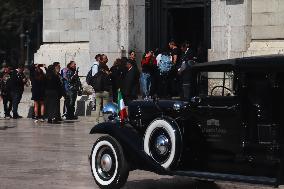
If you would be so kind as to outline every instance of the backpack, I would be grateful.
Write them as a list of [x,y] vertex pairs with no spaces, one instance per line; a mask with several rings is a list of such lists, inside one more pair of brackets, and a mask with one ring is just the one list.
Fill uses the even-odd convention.
[[86,81],[88,85],[91,85],[92,83],[92,77],[93,79],[92,73],[92,69],[90,69],[86,77]]
[[171,70],[173,66],[171,59],[171,57],[167,55],[163,55],[162,53],[160,61],[158,65],[158,68],[161,75],[168,74]]
[[92,72],[93,66],[97,66],[100,67],[96,64],[94,64],[91,68],[87,74],[86,79],[86,81],[88,85],[92,85],[93,81],[93,77],[95,76],[92,76]]

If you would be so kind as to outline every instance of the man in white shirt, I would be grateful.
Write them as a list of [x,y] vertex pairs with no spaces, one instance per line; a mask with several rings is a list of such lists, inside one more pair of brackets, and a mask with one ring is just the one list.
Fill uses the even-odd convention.
[[[99,62],[101,55],[102,54],[98,54],[95,56],[95,60],[91,68],[92,70],[92,77],[98,72]],[[92,110],[95,110],[96,104],[96,99],[95,90],[93,90],[92,97],[92,103],[93,101],[92,106],[93,107]]]
[[92,70],[92,76],[94,76],[98,71],[99,62],[101,55],[102,54],[98,54],[95,56],[95,60],[91,68]]

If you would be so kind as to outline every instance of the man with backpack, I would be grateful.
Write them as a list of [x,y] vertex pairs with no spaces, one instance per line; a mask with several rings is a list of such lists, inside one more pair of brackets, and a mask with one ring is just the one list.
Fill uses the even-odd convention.
[[[86,80],[87,84],[92,86],[92,80],[95,74],[98,72],[99,62],[101,55],[102,54],[98,54],[95,56],[95,60],[91,68],[86,77]],[[96,92],[93,88],[92,99],[92,110],[95,110],[95,103],[96,97],[96,93],[94,92]]]
[[165,51],[161,53],[156,57],[157,62],[157,66],[159,75],[159,90],[158,96],[161,98],[165,98],[169,97],[170,93],[171,83],[171,75],[173,68],[174,65],[173,65],[171,56],[170,56],[169,52]]
[[96,93],[96,105],[95,116],[96,122],[99,122],[102,115],[101,112],[101,107],[106,104],[109,100],[110,97],[111,83],[109,75],[110,74],[109,69],[107,65],[108,59],[106,55],[103,54],[100,56],[98,70],[97,72],[92,78],[90,83]]

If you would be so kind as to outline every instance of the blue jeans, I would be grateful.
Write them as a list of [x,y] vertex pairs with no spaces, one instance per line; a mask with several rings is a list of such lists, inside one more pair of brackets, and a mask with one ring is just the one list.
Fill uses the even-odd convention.
[[142,93],[143,97],[149,96],[150,95],[151,83],[151,75],[148,73],[144,73],[142,72],[141,74],[140,81]]

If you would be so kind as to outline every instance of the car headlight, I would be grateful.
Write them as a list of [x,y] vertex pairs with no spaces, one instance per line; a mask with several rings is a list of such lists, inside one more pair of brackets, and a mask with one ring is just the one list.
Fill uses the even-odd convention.
[[188,104],[187,102],[178,102],[180,101],[176,102],[173,104],[173,108],[175,111],[179,111],[185,108]]
[[118,105],[114,103],[109,103],[104,106],[102,111],[103,115],[105,121],[114,121],[118,116]]

